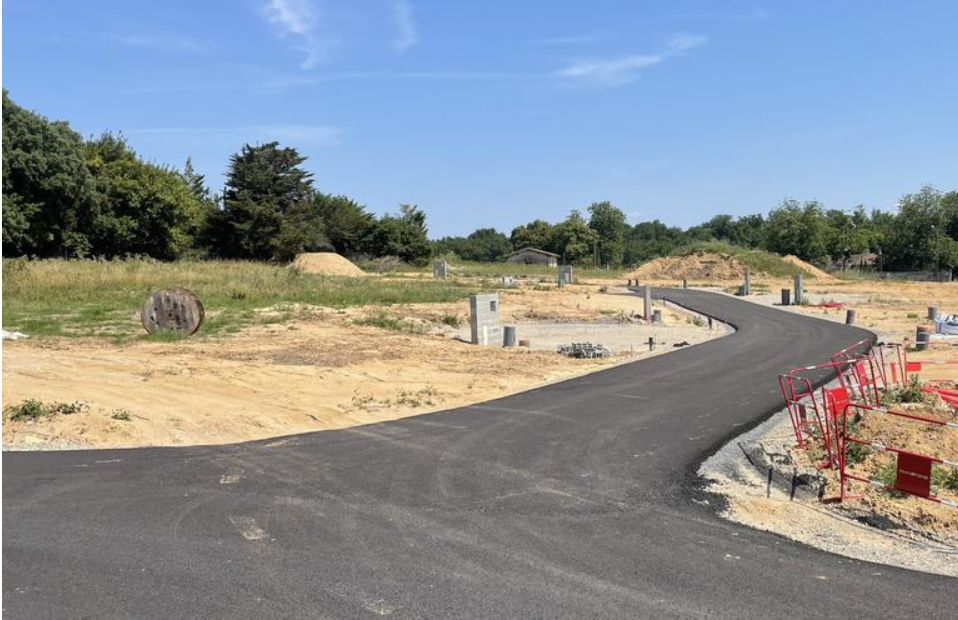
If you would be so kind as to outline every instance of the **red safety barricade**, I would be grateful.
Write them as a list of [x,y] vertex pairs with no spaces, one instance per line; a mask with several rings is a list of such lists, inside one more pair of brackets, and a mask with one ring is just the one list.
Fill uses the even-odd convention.
[[[958,469],[958,462],[952,460],[921,454],[878,442],[850,436],[848,432],[848,415],[863,415],[869,413],[891,416],[924,424],[950,428],[958,430],[958,422],[952,422],[864,404],[848,403],[842,413],[839,457],[840,483],[840,501],[861,497],[857,495],[850,495],[847,490],[848,481],[856,481],[887,490],[900,492],[958,509],[958,502],[939,497],[932,493],[932,468],[936,465]],[[848,447],[852,444],[858,444],[877,451],[896,454],[896,474],[894,484],[850,473],[848,461]]]
[[886,389],[897,386],[901,386],[908,381],[903,371],[906,367],[907,361],[907,349],[902,345],[898,343],[877,343],[876,347],[878,359],[878,368],[882,376],[883,385]]
[[836,445],[830,438],[835,436],[834,424],[829,424],[824,392],[816,393],[816,385],[834,375],[843,375],[852,364],[847,361],[838,361],[794,368],[779,377],[780,386],[796,439],[798,447],[806,447],[807,443],[805,435],[809,433],[817,433],[831,455]]
[[832,388],[825,387],[821,388],[821,399],[824,404],[825,416],[825,432],[823,436],[823,443],[828,455],[827,465],[832,468],[839,467],[841,432],[842,428],[841,419],[843,413],[851,401],[849,391],[845,388],[840,386]]
[[831,361],[836,364],[843,361],[848,364],[844,372],[839,373],[838,378],[841,385],[851,393],[855,393],[864,402],[880,406],[880,400],[879,389],[885,389],[887,385],[879,354],[875,352],[881,348],[873,345],[870,339],[864,339],[849,346],[832,355]]

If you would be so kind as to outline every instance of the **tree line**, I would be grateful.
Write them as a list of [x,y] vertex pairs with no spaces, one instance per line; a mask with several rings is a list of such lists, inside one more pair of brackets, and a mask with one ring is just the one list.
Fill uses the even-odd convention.
[[881,254],[884,268],[901,270],[958,267],[958,191],[944,192],[927,186],[902,198],[897,212],[828,209],[816,201],[787,200],[764,215],[717,215],[705,223],[684,229],[653,220],[630,225],[623,210],[609,202],[597,202],[553,224],[540,219],[515,227],[508,236],[492,228],[481,228],[468,235],[429,240],[425,212],[414,205],[400,205],[398,212],[377,217],[348,197],[320,192],[297,150],[272,143],[245,146],[230,158],[223,192],[215,196],[187,158],[183,171],[141,160],[122,136],[108,133],[86,141],[65,122],[49,120],[14,103],[3,91],[3,256],[118,257],[141,255],[163,260],[197,257],[287,261],[304,251],[334,251],[352,258],[397,257],[410,264],[423,265],[431,256],[452,255],[469,261],[499,261],[514,250],[531,247],[553,252],[566,263],[617,268],[682,251],[702,242],[723,241],[743,247],[793,255],[820,265],[868,252]]
[[302,167],[306,157],[275,142],[245,146],[230,158],[222,195],[213,195],[188,158],[182,171],[142,160],[121,136],[109,133],[86,141],[65,122],[51,120],[17,105],[3,90],[3,256],[63,257],[67,258],[147,256],[163,260],[185,257],[289,261],[302,251],[334,251],[347,256],[395,256],[412,264],[424,264],[432,253],[424,211],[412,205],[401,205],[397,213],[377,217],[348,197],[323,193],[315,188],[312,175]]
[[593,203],[587,210],[588,219],[575,209],[565,220],[554,224],[538,219],[514,228],[509,236],[489,228],[480,229],[465,237],[446,237],[435,241],[437,252],[454,254],[467,260],[496,261],[518,248],[533,247],[556,253],[567,263],[612,267],[633,266],[654,258],[688,250],[704,242],[721,241],[745,248],[766,250],[782,255],[792,254],[804,260],[823,266],[836,262],[847,264],[852,256],[870,253],[879,254],[882,267],[893,270],[950,269],[958,268],[958,190],[945,193],[929,186],[902,198],[896,213],[857,207],[850,211],[827,209],[817,201],[785,200],[766,215],[759,214],[742,216],[718,215],[706,222],[686,229],[667,225],[658,220],[629,225],[624,211],[608,202]]

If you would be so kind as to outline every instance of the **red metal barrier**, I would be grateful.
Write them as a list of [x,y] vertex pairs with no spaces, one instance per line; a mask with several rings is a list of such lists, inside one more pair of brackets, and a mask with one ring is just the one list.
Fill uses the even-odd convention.
[[883,356],[880,346],[872,346],[871,339],[863,339],[833,354],[831,358],[832,363],[848,362],[847,371],[839,373],[838,378],[841,385],[851,393],[856,393],[862,401],[880,406],[879,388],[884,389],[888,387],[882,361]]
[[[958,429],[958,422],[945,421],[864,404],[848,403],[842,413],[842,426],[839,464],[840,474],[840,501],[861,496],[847,494],[847,484],[850,479],[890,491],[896,491],[921,498],[954,508],[958,508],[958,502],[932,495],[932,467],[938,465],[958,469],[958,462],[951,460],[921,454],[892,446],[887,446],[878,441],[869,441],[848,435],[848,417],[850,411],[855,411],[857,416],[868,412],[891,416],[936,426]],[[881,480],[871,479],[848,472],[848,446],[853,443],[862,445],[880,452],[888,452],[896,455],[896,476],[894,484],[888,484]]]
[[[852,393],[846,377],[852,373],[857,360],[849,359],[794,368],[778,378],[798,447],[807,449],[810,438],[820,441],[827,455],[826,459],[818,464],[819,468],[838,468],[838,445],[840,415],[845,403],[850,401]],[[841,381],[841,386],[837,388],[826,388],[816,391],[815,384],[830,376],[838,376]]]

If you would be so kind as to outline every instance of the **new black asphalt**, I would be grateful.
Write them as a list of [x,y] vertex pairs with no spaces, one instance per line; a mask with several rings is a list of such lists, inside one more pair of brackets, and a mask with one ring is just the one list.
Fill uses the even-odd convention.
[[398,421],[231,446],[3,454],[3,608],[7,617],[252,617],[496,617],[739,618],[810,617],[955,618],[957,580],[846,559],[722,520],[715,515],[720,499],[702,489],[694,474],[700,462],[724,442],[782,407],[775,379],[786,368],[826,360],[833,351],[870,335],[863,331],[703,292],[663,291],[669,299],[736,324],[738,332],[725,338],[487,403]]

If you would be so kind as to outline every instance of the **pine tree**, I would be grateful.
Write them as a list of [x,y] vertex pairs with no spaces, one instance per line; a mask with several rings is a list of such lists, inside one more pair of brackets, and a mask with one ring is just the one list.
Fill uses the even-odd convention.
[[203,204],[212,200],[211,194],[205,183],[205,176],[197,173],[194,168],[192,162],[191,157],[188,156],[182,173],[182,177],[197,200]]

